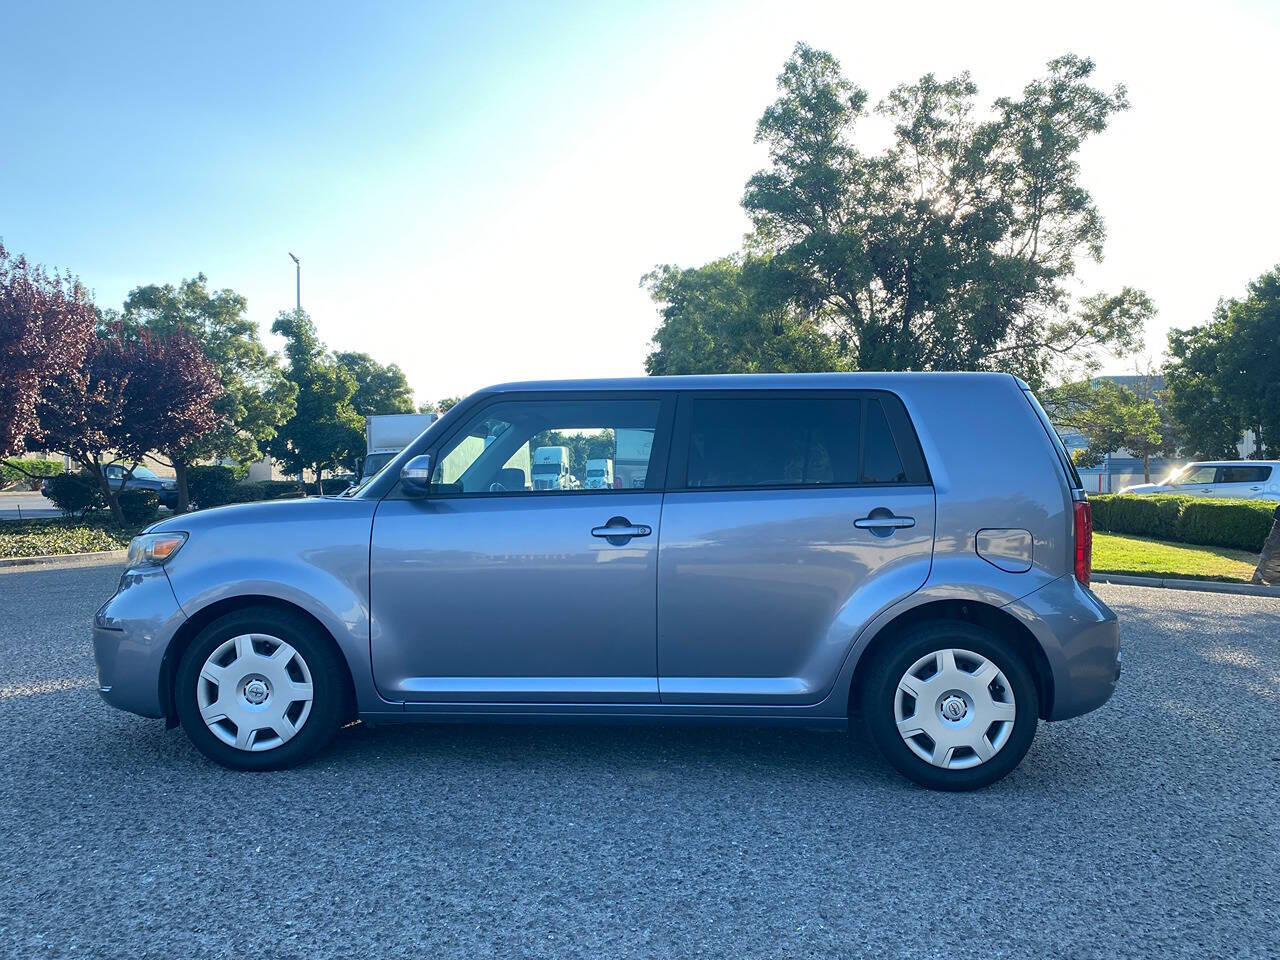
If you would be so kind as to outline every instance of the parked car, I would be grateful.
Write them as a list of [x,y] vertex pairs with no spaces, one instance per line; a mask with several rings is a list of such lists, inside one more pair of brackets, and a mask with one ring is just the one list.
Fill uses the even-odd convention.
[[1201,495],[1205,497],[1280,500],[1280,461],[1239,460],[1235,461],[1195,461],[1175,470],[1159,482],[1138,484],[1122,488],[1119,492],[1123,494],[1140,494],[1171,493]]
[[[1090,506],[1068,456],[1031,392],[1011,375],[901,373],[653,378],[499,385],[470,396],[417,438],[375,479],[345,496],[230,506],[162,520],[133,541],[118,591],[95,616],[94,639],[100,693],[119,708],[180,723],[201,752],[230,768],[288,767],[315,755],[350,717],[372,726],[402,722],[513,719],[748,721],[840,727],[859,722],[892,765],[920,784],[948,790],[974,789],[1003,777],[1022,760],[1041,720],[1063,720],[1098,708],[1112,695],[1121,667],[1117,618],[1090,589]],[[643,487],[542,489],[501,482],[510,461],[550,431],[647,432]]]
[[[176,509],[178,497],[176,480],[169,478],[162,478],[144,466],[135,467],[131,476],[126,480],[128,468],[118,464],[112,464],[105,468],[108,484],[115,493],[122,489],[150,491],[156,494],[160,503],[171,509]],[[41,494],[48,498],[47,481],[42,481]]]

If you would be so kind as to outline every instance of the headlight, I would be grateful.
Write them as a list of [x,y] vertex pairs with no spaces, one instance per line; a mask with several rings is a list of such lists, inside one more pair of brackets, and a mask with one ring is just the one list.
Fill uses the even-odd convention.
[[187,540],[187,534],[182,532],[142,534],[132,539],[128,549],[127,562],[128,568],[135,568],[161,565],[173,557]]

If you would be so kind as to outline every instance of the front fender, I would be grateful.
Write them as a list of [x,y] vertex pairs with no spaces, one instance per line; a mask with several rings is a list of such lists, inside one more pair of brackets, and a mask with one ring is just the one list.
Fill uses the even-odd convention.
[[[387,707],[374,688],[370,663],[369,542],[374,504],[360,501],[313,501],[305,508],[302,501],[292,501],[297,506],[252,512],[210,511],[207,522],[196,513],[187,523],[192,527],[189,541],[166,569],[175,594],[187,618],[195,617],[213,605],[241,598],[268,598],[294,605],[315,618],[333,636],[349,666],[359,710]],[[184,518],[175,518],[167,526],[178,530]]]

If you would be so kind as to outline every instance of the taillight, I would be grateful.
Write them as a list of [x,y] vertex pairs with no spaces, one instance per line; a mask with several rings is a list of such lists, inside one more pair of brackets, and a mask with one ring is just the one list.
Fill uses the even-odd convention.
[[1074,538],[1075,550],[1074,573],[1077,580],[1084,585],[1089,586],[1091,575],[1091,563],[1093,528],[1090,504],[1086,501],[1076,501],[1074,505]]

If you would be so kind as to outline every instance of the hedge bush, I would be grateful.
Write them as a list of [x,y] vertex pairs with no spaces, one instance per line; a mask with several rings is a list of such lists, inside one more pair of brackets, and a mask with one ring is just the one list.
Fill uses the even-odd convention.
[[262,492],[260,499],[273,500],[307,496],[307,492],[302,485],[295,480],[273,480],[271,481],[263,481],[258,484]]
[[15,483],[22,483],[32,490],[40,490],[40,479],[57,475],[63,472],[63,462],[54,460],[34,458],[8,460],[0,460],[0,487]]
[[226,466],[196,466],[188,469],[187,474],[188,497],[192,506],[200,508],[208,508],[236,502],[236,488],[238,484],[233,468]]
[[1143,536],[1161,540],[1231,548],[1259,552],[1272,527],[1275,502],[1235,499],[1206,499],[1182,495],[1095,495],[1089,497],[1095,529],[1105,532]]
[[101,509],[105,504],[98,483],[93,479],[83,474],[75,473],[59,473],[46,479],[46,488],[48,499],[66,516],[84,516],[91,510]]
[[158,516],[159,502],[158,496],[151,491],[126,488],[117,495],[118,502],[125,522],[131,525],[142,526],[150,523]]

